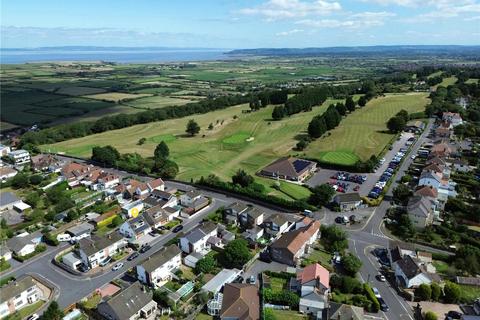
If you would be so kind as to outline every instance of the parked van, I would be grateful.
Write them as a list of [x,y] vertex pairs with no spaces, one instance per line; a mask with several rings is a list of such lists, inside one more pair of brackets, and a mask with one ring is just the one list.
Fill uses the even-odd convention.
[[66,242],[71,241],[72,238],[71,237],[69,234],[60,234],[58,235],[57,236],[57,240],[61,242]]

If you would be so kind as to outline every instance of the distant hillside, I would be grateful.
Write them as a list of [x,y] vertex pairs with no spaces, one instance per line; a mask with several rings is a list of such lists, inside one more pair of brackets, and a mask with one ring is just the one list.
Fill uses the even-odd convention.
[[342,55],[346,56],[363,55],[416,55],[460,55],[465,56],[480,55],[480,46],[467,46],[445,45],[401,45],[397,46],[370,46],[348,47],[303,48],[269,48],[247,49],[241,49],[233,50],[227,53],[231,55],[244,55],[267,56],[303,56],[326,55]]

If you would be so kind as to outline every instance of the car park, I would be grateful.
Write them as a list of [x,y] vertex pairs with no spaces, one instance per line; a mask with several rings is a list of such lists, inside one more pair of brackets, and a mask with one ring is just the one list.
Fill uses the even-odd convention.
[[139,253],[137,252],[135,252],[131,254],[127,259],[128,261],[132,261],[133,260],[139,256]]
[[115,264],[112,268],[113,271],[116,271],[122,268],[124,264],[120,262],[120,263]]

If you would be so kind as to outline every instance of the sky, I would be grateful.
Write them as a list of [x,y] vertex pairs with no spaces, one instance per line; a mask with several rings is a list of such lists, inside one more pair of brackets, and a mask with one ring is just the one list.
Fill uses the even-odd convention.
[[480,0],[231,0],[83,0],[79,1],[31,0],[2,0],[0,5],[1,17],[1,48],[16,48],[62,46],[110,46],[139,47],[144,46],[167,47],[239,48],[284,47],[309,47],[436,44],[480,45]]

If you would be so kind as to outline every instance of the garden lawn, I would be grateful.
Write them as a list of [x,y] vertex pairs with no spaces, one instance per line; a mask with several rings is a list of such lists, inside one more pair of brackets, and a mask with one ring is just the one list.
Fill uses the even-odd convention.
[[271,288],[273,292],[280,292],[286,289],[287,284],[287,280],[282,278],[269,276]]
[[40,300],[35,303],[25,307],[21,309],[17,312],[12,315],[5,317],[4,320],[21,320],[26,318],[40,308],[45,302]]
[[294,199],[305,199],[309,197],[311,193],[309,189],[300,185],[283,181],[280,181],[280,191],[284,193],[290,197]]
[[386,132],[386,121],[402,109],[410,113],[423,111],[429,100],[426,93],[410,93],[408,94],[389,94],[384,97],[380,97],[369,101],[365,107],[359,108],[342,120],[339,126],[330,131],[325,137],[317,139],[310,144],[305,151],[306,155],[310,158],[318,159],[341,164],[352,163],[355,156],[364,161],[370,158],[371,155],[378,155],[390,141],[393,135]]
[[480,288],[475,286],[464,285],[460,285],[461,291],[461,301],[467,303],[473,303],[474,300],[480,297]]
[[275,317],[276,320],[307,320],[308,316],[301,314],[297,311],[289,310],[279,310],[273,309],[273,313]]

